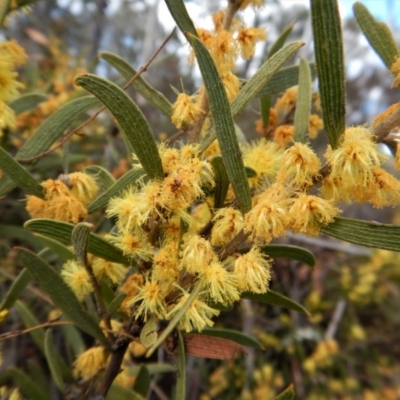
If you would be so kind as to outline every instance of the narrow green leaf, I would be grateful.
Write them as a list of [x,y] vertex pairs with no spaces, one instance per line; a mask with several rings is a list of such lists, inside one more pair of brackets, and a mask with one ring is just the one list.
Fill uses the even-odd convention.
[[46,247],[56,254],[60,260],[65,261],[69,260],[74,259],[76,258],[75,254],[66,246],[50,237],[47,237],[39,234],[35,234],[35,238],[36,237],[41,241],[42,245]]
[[150,374],[146,366],[145,365],[141,365],[140,369],[136,377],[133,389],[134,392],[140,395],[144,398],[148,395],[150,387],[151,380],[150,378]]
[[158,346],[162,344],[169,334],[173,331],[180,321],[183,316],[187,311],[198,296],[201,290],[201,285],[195,284],[192,292],[186,302],[182,307],[175,315],[168,325],[162,332],[159,336],[157,340],[147,352],[145,357],[150,357],[158,347]]
[[242,213],[248,212],[252,206],[252,201],[248,182],[241,153],[237,139],[232,115],[224,85],[210,54],[200,40],[193,36],[186,35],[193,46],[208,96],[210,107],[215,129],[216,135],[220,144],[222,156],[229,179]]
[[[261,96],[267,95],[271,95],[283,92],[289,88],[298,84],[299,80],[299,66],[293,66],[280,69],[273,77],[260,91],[258,95]],[[309,63],[312,79],[313,81],[316,77],[316,68],[315,63]]]
[[28,270],[23,269],[18,276],[13,282],[8,291],[4,297],[0,305],[0,311],[10,309],[14,304],[20,296],[21,294],[32,279],[32,277]]
[[83,266],[87,266],[87,257],[89,241],[91,230],[94,226],[92,224],[81,222],[76,225],[73,229],[71,235],[71,242],[78,260]]
[[270,110],[272,103],[272,96],[270,95],[264,95],[260,97],[260,103],[261,117],[263,125],[263,127],[267,127],[269,126],[270,116]]
[[214,208],[219,208],[223,207],[228,192],[229,184],[229,178],[225,166],[221,157],[217,156],[211,160],[211,165],[213,169],[214,173],[215,180],[214,203]]
[[353,12],[358,24],[367,40],[371,46],[388,68],[390,68],[396,57],[400,55],[400,52],[396,42],[390,29],[386,23],[377,21],[364,4],[360,2],[353,3]]
[[273,55],[283,47],[288,37],[291,33],[293,29],[294,25],[294,23],[292,23],[282,31],[278,38],[271,47],[268,53],[268,58],[272,57]]
[[293,388],[293,385],[291,385],[280,394],[274,399],[276,400],[294,400],[295,398],[295,392]]
[[241,89],[231,105],[232,114],[234,118],[256,97],[267,83],[290,57],[300,48],[304,45],[304,42],[298,41],[287,44],[270,58],[264,62],[257,72],[253,76]]
[[[157,374],[161,374],[171,372],[176,372],[176,366],[172,365],[173,364],[161,363],[146,363],[146,367],[151,375]],[[129,374],[133,375],[137,375],[139,372],[140,367],[141,366],[137,365],[136,366],[128,367]]]
[[13,241],[18,240],[25,244],[28,244],[36,250],[38,251],[43,248],[42,242],[34,235],[30,232],[20,226],[4,224],[0,224],[0,237],[12,239]]
[[[65,341],[66,347],[70,355],[72,352],[72,357],[73,359],[77,356],[82,353],[86,350],[86,346],[83,340],[80,332],[75,326],[71,325],[61,325],[60,328],[62,330]],[[66,319],[63,315],[62,320]]]
[[341,28],[341,21],[338,7],[337,0],[311,0],[311,10],[313,34],[316,60],[319,83],[319,89],[324,126],[327,133],[330,144],[334,150],[338,146],[339,140],[345,129],[345,76],[343,50],[343,42]]
[[44,351],[46,358],[50,371],[55,383],[59,390],[63,392],[65,388],[65,384],[63,374],[63,369],[61,364],[62,360],[59,354],[59,350],[57,350],[53,342],[53,337],[51,329],[47,329],[45,334],[44,347]]
[[294,260],[299,261],[313,267],[315,266],[316,260],[314,254],[307,250],[301,247],[290,245],[266,245],[261,248],[261,251],[271,257],[286,258]]
[[[29,307],[23,302],[18,299],[15,303],[15,307],[25,326],[28,328],[34,327],[40,325],[40,323]],[[33,330],[29,333],[35,343],[42,352],[44,352],[44,348],[45,332],[43,328]]]
[[298,92],[294,122],[294,140],[297,142],[306,143],[308,142],[309,118],[311,110],[312,90],[311,74],[308,62],[303,58],[301,58],[299,68],[299,81]]
[[[165,96],[150,85],[142,76],[138,76],[132,84],[132,87],[140,93],[148,102],[169,119],[172,114],[172,106]],[[134,76],[136,75],[137,71],[133,67],[120,57],[113,53],[107,52],[101,52],[98,56],[106,61],[115,68],[116,68],[121,75],[128,81]]]
[[44,191],[42,186],[9,154],[0,146],[0,169],[6,174],[21,188],[28,194],[33,195],[40,198],[44,199]]
[[249,167],[245,166],[246,175],[248,178],[255,177],[257,176],[257,172],[253,169]]
[[136,169],[131,169],[118,179],[108,190],[103,193],[92,202],[88,207],[88,212],[91,213],[98,209],[106,207],[109,200],[113,197],[118,195],[130,185],[134,185],[140,179],[144,179],[146,177],[145,173],[143,169],[135,170]]
[[175,21],[182,33],[188,32],[192,35],[197,37],[197,32],[193,22],[190,17],[184,4],[184,0],[164,0],[167,6],[171,15]]
[[[232,117],[234,118],[243,111],[248,104],[264,89],[266,84],[277,72],[280,68],[304,43],[302,42],[294,42],[287,45],[276,53],[269,59],[265,61],[258,71],[255,74],[241,89],[231,104],[231,109]],[[204,151],[215,139],[216,135],[214,130],[211,131],[204,139],[200,147],[200,151]],[[263,94],[268,94],[268,92],[263,91]],[[296,77],[296,85],[297,83],[297,75]]]
[[0,197],[3,197],[16,187],[17,187],[17,184],[12,180],[10,176],[6,175],[4,175],[0,180]]
[[326,234],[348,242],[364,246],[389,250],[400,252],[400,243],[399,239],[400,235],[400,225],[383,224],[373,221],[365,221],[361,220],[338,217],[331,223],[322,227],[321,231]]
[[274,305],[281,307],[290,309],[299,312],[307,314],[309,316],[311,315],[303,306],[287,297],[277,292],[271,290],[267,290],[269,291],[263,294],[258,294],[250,292],[243,292],[240,297],[252,300]]
[[[71,245],[71,236],[74,225],[69,223],[44,218],[42,219],[34,219],[27,221],[24,225],[25,228],[34,232],[51,238],[57,240],[66,245]],[[88,252],[96,256],[112,262],[120,263],[130,265],[130,260],[123,255],[121,250],[111,244],[102,238],[92,233],[90,235],[88,248]]]
[[163,179],[163,173],[161,161],[158,151],[157,146],[147,121],[141,111],[128,95],[121,89],[113,83],[97,76],[89,74],[84,74],[79,76],[75,79],[75,83],[95,95],[111,112],[123,130],[126,136],[134,149],[135,153],[147,175],[152,179]]
[[40,93],[27,93],[29,94],[24,94],[20,96],[8,104],[10,108],[14,110],[15,114],[19,114],[23,112],[31,109],[34,108],[40,103],[46,100],[47,100],[47,95]]
[[7,369],[7,375],[13,379],[23,395],[30,400],[50,400],[50,394],[46,391],[46,387],[44,387],[35,382],[32,378],[25,373],[19,369],[12,367]]
[[19,259],[24,267],[28,269],[39,285],[49,296],[52,300],[55,306],[58,308],[78,326],[85,332],[101,341],[102,343],[106,343],[106,339],[103,332],[96,321],[91,315],[84,311],[81,305],[72,291],[58,274],[46,263],[39,257],[26,249],[18,248]]
[[130,390],[120,386],[113,384],[110,388],[107,394],[106,399],[107,400],[145,400],[145,398],[138,394]]
[[34,157],[46,151],[58,140],[62,138],[66,129],[82,115],[90,109],[99,105],[99,101],[92,96],[85,96],[71,101],[58,109],[45,120],[38,128],[34,134],[26,141],[17,154],[17,161]]
[[9,11],[10,4],[12,0],[4,0],[0,2],[0,26],[2,26],[3,25],[7,15]]
[[116,181],[116,179],[111,175],[109,171],[104,168],[100,166],[94,165],[92,165],[84,168],[84,172],[94,178],[101,189],[101,190],[105,191],[109,189]]
[[109,315],[110,315],[116,311],[121,305],[124,299],[126,298],[127,294],[125,293],[118,293],[120,294],[116,295],[110,304],[107,311]]
[[260,349],[262,348],[261,344],[255,339],[241,332],[235,330],[225,329],[204,329],[200,332],[195,331],[190,333],[195,333],[222,338],[235,342],[244,346],[252,347]]
[[178,331],[178,371],[176,387],[175,400],[186,400],[186,358],[184,342],[183,337],[180,331]]

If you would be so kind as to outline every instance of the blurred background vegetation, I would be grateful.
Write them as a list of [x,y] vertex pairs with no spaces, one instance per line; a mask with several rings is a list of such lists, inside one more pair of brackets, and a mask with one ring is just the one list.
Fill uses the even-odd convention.
[[[221,315],[215,326],[240,330],[258,339],[264,349],[249,349],[249,355],[227,362],[189,357],[188,364],[189,399],[271,399],[293,381],[299,399],[394,399],[400,399],[400,267],[400,257],[397,253],[373,250],[341,242],[323,235],[313,239],[300,235],[289,234],[278,243],[298,244],[315,253],[317,261],[315,268],[293,261],[278,259],[274,262],[272,288],[303,304],[313,316],[244,300],[234,309]],[[18,115],[18,130],[10,132],[4,129],[0,144],[12,154],[54,110],[81,93],[73,84],[74,75],[89,70],[119,83],[124,83],[117,72],[97,58],[99,51],[112,51],[139,69],[172,30],[172,22],[162,1],[42,0],[10,18],[2,34],[5,39],[15,39],[29,54],[29,62],[18,72],[27,92],[45,93],[46,99],[35,107]],[[347,16],[343,21],[347,75],[347,125],[367,123],[399,98],[399,90],[391,89],[391,77],[364,40],[354,19]],[[104,112],[73,138],[69,146],[69,166],[65,165],[62,148],[40,160],[35,169],[36,180],[55,178],[67,168],[71,171],[93,164],[104,166],[117,178],[130,168],[126,150],[115,125],[108,113]],[[288,25],[296,23],[288,40],[303,39],[307,44],[291,62],[296,64],[300,55],[312,61],[311,25],[307,2],[269,0],[261,12],[249,12],[244,16],[256,26],[266,27],[268,38],[251,60],[238,65],[238,75],[243,79],[249,78],[260,65],[270,46]],[[23,191],[17,189],[0,201],[0,292],[5,294],[19,272],[12,246],[21,245],[40,250],[40,244],[20,228],[29,217],[24,209]],[[200,76],[187,62],[188,45],[177,32],[143,76],[172,102],[177,98],[172,88],[193,92],[199,84]],[[3,356],[0,374],[10,367],[20,367],[41,382],[49,382],[48,367],[33,334],[17,336],[0,343]],[[40,323],[50,318],[42,294],[33,286],[28,286],[18,305],[1,325],[1,332],[20,330],[32,324],[21,309],[27,307]],[[134,92],[127,90],[142,110],[160,139],[165,140],[176,133],[175,127]],[[400,223],[400,215],[397,209],[376,210],[365,205],[348,207],[344,215],[389,223]],[[195,21],[207,22],[211,14],[224,6],[224,1],[187,1],[188,9]],[[254,121],[259,118],[258,104],[254,103],[236,121],[248,139],[257,137]],[[155,375],[151,399],[169,399],[173,373]],[[61,352],[71,355],[62,342],[61,328],[53,330]],[[391,26],[395,35],[400,43],[399,27]],[[325,138],[320,134],[320,148],[325,147]],[[160,352],[152,361],[156,362],[165,357]],[[382,7],[393,3],[380,0]],[[55,389],[51,398],[59,398]]]

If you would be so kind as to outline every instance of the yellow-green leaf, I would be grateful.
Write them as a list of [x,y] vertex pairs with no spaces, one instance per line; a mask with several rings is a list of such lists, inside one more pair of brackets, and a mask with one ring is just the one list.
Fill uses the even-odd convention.
[[0,305],[0,311],[10,309],[21,295],[25,288],[32,279],[32,277],[28,270],[24,269],[19,273],[17,278],[13,282],[9,288]]
[[26,194],[33,195],[40,198],[44,199],[44,191],[42,186],[30,175],[28,171],[24,168],[7,152],[0,146],[0,169],[6,174],[10,177],[13,182],[26,192]]
[[89,166],[84,168],[84,172],[94,178],[101,189],[101,190],[105,191],[109,189],[116,181],[116,180],[111,174],[108,170],[100,166],[94,165]]
[[57,140],[61,139],[65,132],[65,130],[83,114],[93,107],[99,106],[99,102],[94,96],[84,96],[71,101],[58,109],[52,114],[41,124],[33,135],[26,141],[17,154],[17,160],[21,160],[34,157],[48,150]]
[[[57,240],[66,245],[71,245],[71,236],[74,225],[69,223],[44,218],[42,219],[34,219],[27,221],[24,225],[25,228],[34,232],[51,238]],[[130,260],[123,255],[122,251],[102,238],[92,233],[90,233],[88,248],[88,252],[96,256],[112,262],[126,264],[130,264]]]
[[372,221],[365,221],[361,220],[338,217],[333,222],[322,227],[321,230],[324,233],[342,240],[367,247],[371,247],[395,251],[400,252],[400,225],[384,224]]
[[258,294],[250,292],[243,292],[241,295],[242,298],[244,298],[269,304],[272,304],[281,307],[286,308],[309,315],[311,314],[303,306],[287,297],[277,292],[271,290],[267,290],[269,291],[263,294]]
[[252,202],[249,185],[247,178],[241,153],[237,139],[232,115],[224,85],[212,58],[210,54],[201,41],[188,33],[187,36],[193,47],[200,69],[208,96],[210,107],[215,129],[216,135],[220,145],[222,156],[229,179],[242,213],[248,212],[251,208]]
[[122,176],[111,186],[107,190],[94,200],[88,207],[88,212],[90,213],[101,208],[106,207],[109,200],[113,197],[118,195],[125,189],[130,185],[134,185],[140,178],[145,180],[146,176],[143,169],[135,170],[136,169],[131,169]]
[[21,248],[17,248],[20,261],[25,268],[28,269],[38,284],[49,296],[52,300],[55,306],[58,308],[80,328],[87,333],[101,341],[102,343],[106,343],[106,339],[103,332],[98,323],[91,315],[84,311],[72,290],[68,287],[59,274],[38,256],[28,250]]
[[273,55],[283,47],[286,41],[286,40],[292,31],[294,26],[294,22],[287,27],[283,30],[277,39],[271,47],[268,53],[268,58],[272,57]]
[[171,15],[175,21],[182,33],[188,32],[194,36],[197,36],[197,32],[193,22],[190,17],[187,11],[183,0],[164,0],[169,10]]
[[19,389],[26,399],[33,400],[50,400],[50,393],[45,389],[49,389],[42,386],[24,372],[17,368],[11,367],[6,370],[6,374],[14,381]]
[[8,104],[10,108],[14,110],[15,114],[19,114],[23,112],[31,109],[35,107],[40,103],[46,100],[47,100],[47,95],[40,93],[28,93],[20,96]]
[[235,330],[227,329],[215,329],[209,328],[211,329],[204,329],[200,332],[193,331],[192,333],[202,334],[210,336],[218,337],[226,339],[235,342],[244,346],[252,347],[260,349],[262,348],[261,344],[255,339],[241,332]]
[[121,127],[125,135],[134,149],[135,153],[147,175],[152,179],[163,179],[163,171],[161,161],[155,140],[150,130],[149,124],[140,110],[137,106],[127,94],[115,84],[107,80],[91,74],[84,74],[79,76],[75,79],[75,83],[95,95],[111,112]]
[[[18,313],[26,328],[31,328],[40,325],[39,321],[31,310],[23,301],[17,300],[14,305]],[[33,330],[29,333],[35,343],[42,352],[44,352],[44,346],[45,332],[43,328],[40,328]]]
[[286,258],[302,262],[314,268],[316,261],[315,256],[311,252],[306,249],[297,246],[289,245],[277,245],[268,245],[261,247],[261,251],[271,257]]
[[51,329],[47,329],[45,334],[44,347],[44,351],[49,368],[52,376],[57,387],[63,392],[65,388],[65,386],[62,361],[59,351],[55,346],[53,342],[53,337]]
[[221,157],[217,156],[211,160],[211,165],[213,169],[214,173],[215,182],[214,197],[214,208],[219,208],[223,207],[228,192],[229,184],[229,179],[226,170],[225,166]]
[[180,331],[178,331],[178,371],[176,387],[175,400],[186,400],[186,358],[184,341],[182,335]]
[[337,147],[340,139],[345,129],[345,77],[341,23],[337,0],[311,0],[311,10],[315,55],[318,75],[319,89],[324,127],[327,133],[330,144],[334,150]]
[[312,86],[311,73],[308,62],[303,58],[301,58],[299,68],[299,79],[298,94],[297,98],[294,122],[294,139],[296,142],[307,143],[309,140],[308,136],[309,124],[309,118],[311,109],[312,91]]
[[[135,80],[132,84],[132,87],[136,90],[152,105],[169,119],[172,114],[172,105],[165,96],[154,88],[140,75]],[[123,59],[115,54],[110,52],[101,52],[99,56],[111,65],[128,81],[134,76],[136,75],[137,71],[128,63]]]
[[133,391],[138,394],[146,398],[148,394],[150,387],[151,380],[150,379],[150,374],[146,366],[142,365],[139,370],[138,374],[136,376],[135,382],[133,387]]
[[390,29],[386,23],[377,21],[364,4],[357,2],[353,6],[353,11],[358,24],[369,43],[388,68],[390,68],[396,57],[400,55],[400,52],[396,42]]
[[87,257],[89,241],[91,230],[93,227],[93,225],[85,222],[81,222],[76,225],[73,229],[71,235],[71,242],[78,260],[83,266],[87,266]]
[[273,400],[294,400],[295,398],[295,392],[293,388],[293,385],[291,385],[286,389]]
[[[299,66],[293,66],[280,69],[259,92],[259,96],[276,94],[283,92],[287,89],[298,84],[299,80]],[[315,63],[309,63],[310,68],[311,72],[312,80],[316,79],[316,68]]]

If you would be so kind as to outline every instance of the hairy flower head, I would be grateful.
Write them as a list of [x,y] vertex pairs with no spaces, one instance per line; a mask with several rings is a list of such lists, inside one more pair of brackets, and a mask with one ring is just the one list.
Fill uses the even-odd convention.
[[90,379],[94,377],[102,369],[106,367],[108,354],[103,346],[96,346],[91,348],[80,354],[74,362],[74,367],[73,372],[76,377],[81,377],[85,381]]
[[203,110],[197,105],[196,100],[196,96],[190,96],[184,93],[180,93],[172,107],[172,112],[171,120],[174,125],[178,128],[182,128],[186,125],[191,125],[203,114]]
[[274,184],[260,195],[258,203],[245,215],[244,231],[250,234],[250,236],[254,242],[259,244],[264,243],[268,243],[274,238],[283,236],[286,230],[287,222],[287,211],[291,201],[288,197],[287,191],[282,185]]
[[329,201],[316,196],[300,193],[297,198],[295,198],[289,212],[290,223],[289,226],[292,231],[305,233],[309,235],[315,236],[319,234],[320,228],[321,226],[333,221],[334,217],[340,213],[340,210],[333,205],[333,201]]
[[294,145],[286,150],[283,156],[277,178],[278,182],[284,182],[298,186],[310,185],[313,183],[313,179],[318,175],[320,167],[320,162],[314,151],[306,144],[296,142]]
[[243,227],[243,217],[242,213],[238,210],[231,207],[224,207],[217,211],[212,219],[214,223],[212,230],[211,239],[211,244],[214,246],[223,246],[231,240]]
[[95,258],[92,265],[94,276],[101,282],[107,279],[113,284],[116,285],[120,283],[124,278],[128,269],[122,264],[115,263],[99,258]]
[[395,60],[392,64],[390,68],[390,70],[394,78],[393,84],[392,85],[393,87],[397,87],[400,86],[400,56],[397,56]]
[[66,182],[71,194],[79,200],[86,205],[90,203],[94,198],[98,192],[99,188],[94,178],[87,174],[80,172],[75,172],[70,174],[66,178]]
[[368,194],[367,200],[371,203],[374,207],[379,208],[387,206],[396,206],[400,204],[400,181],[388,172],[383,169],[379,167],[373,167],[372,169],[373,179],[369,183],[368,188],[364,189]]
[[294,126],[292,125],[279,125],[274,131],[274,139],[276,143],[285,148],[287,144],[293,140],[294,134]]
[[17,81],[18,74],[14,70],[14,65],[12,61],[12,57],[0,57],[0,101],[7,102],[19,94],[19,91],[23,88],[23,84]]
[[251,27],[249,28],[243,28],[239,29],[237,36],[237,40],[239,44],[240,48],[241,55],[245,60],[253,56],[255,51],[255,46],[257,42],[266,39],[266,34],[264,29],[260,28]]
[[237,289],[238,283],[235,276],[225,268],[216,256],[201,272],[198,277],[199,281],[202,286],[203,292],[207,294],[213,301],[227,305],[229,305],[240,299],[238,288]]
[[153,248],[147,240],[144,234],[139,232],[135,234],[125,233],[121,233],[118,235],[107,235],[107,239],[112,243],[122,250],[123,254],[129,257],[137,257],[145,260],[149,260],[153,254]]
[[10,60],[15,66],[19,66],[25,64],[28,58],[28,57],[24,49],[14,40],[8,40],[10,41],[0,42],[0,57],[4,59]]
[[89,275],[87,271],[78,261],[74,260],[68,260],[63,266],[61,271],[61,275],[67,284],[72,290],[75,294],[79,300],[83,300],[84,296],[88,294],[93,292],[93,287],[90,280]]
[[246,145],[242,148],[244,164],[254,170],[258,174],[254,177],[249,178],[250,186],[259,189],[265,188],[267,185],[271,184],[275,177],[282,159],[284,149],[276,143],[262,139]]
[[381,162],[385,157],[377,151],[377,146],[373,139],[372,133],[368,129],[361,127],[353,127],[347,129],[341,142],[338,148],[333,150],[329,148],[325,155],[331,168],[330,176],[332,180],[339,178],[341,181],[343,190],[351,192],[352,196],[356,195],[357,201],[357,191],[368,186],[369,182],[373,180],[372,167],[379,166]]
[[164,319],[166,318],[166,306],[163,293],[160,286],[157,282],[148,281],[142,286],[138,287],[138,291],[137,295],[130,299],[127,305],[131,306],[138,303],[139,305],[135,315],[136,318],[142,317],[145,322],[151,315],[155,315],[157,318]]
[[309,118],[309,126],[308,124],[309,135],[310,139],[315,139],[320,131],[322,130],[324,126],[323,121],[317,114],[311,114]]
[[249,291],[255,293],[265,293],[268,289],[271,276],[270,267],[271,269],[271,261],[267,257],[263,255],[258,247],[252,247],[248,253],[238,256],[235,261],[234,268],[234,274],[237,279],[239,291]]
[[[206,327],[212,327],[214,323],[211,318],[219,315],[219,311],[208,306],[206,303],[199,299],[195,299],[190,306],[180,321],[179,327],[187,332],[189,332],[195,329],[199,331],[203,330]],[[191,294],[182,289],[183,295],[179,299],[172,309],[168,312],[167,318],[170,319],[186,304]]]
[[214,259],[215,253],[209,241],[197,235],[193,235],[185,234],[181,255],[181,259],[180,268],[185,270],[192,274],[201,273],[204,268]]

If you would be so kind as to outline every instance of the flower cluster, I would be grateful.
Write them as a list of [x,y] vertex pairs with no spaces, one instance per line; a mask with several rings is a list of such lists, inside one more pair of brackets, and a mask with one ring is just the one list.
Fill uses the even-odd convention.
[[0,137],[4,128],[14,128],[16,124],[16,119],[14,111],[6,104],[18,94],[24,85],[17,80],[18,73],[14,70],[19,66],[25,64],[27,56],[23,48],[18,45],[14,40],[4,42],[0,43]]
[[43,182],[42,186],[45,192],[44,199],[31,195],[27,196],[27,203],[26,208],[32,218],[49,218],[69,222],[77,223],[83,220],[87,215],[87,211],[86,206],[91,202],[98,192],[98,187],[96,181],[90,176],[81,172],[77,172],[62,176],[57,180],[50,179]]

